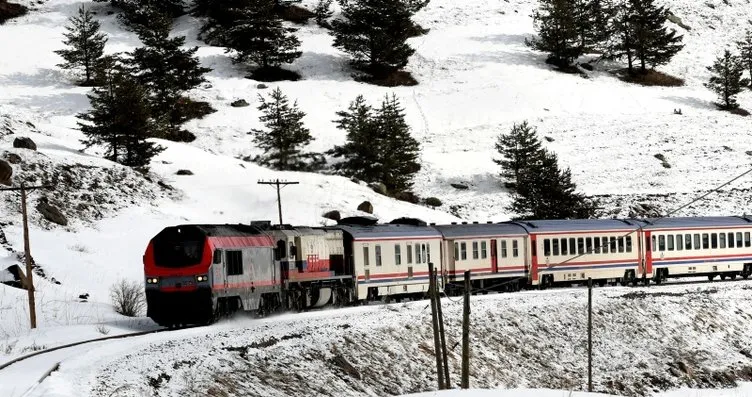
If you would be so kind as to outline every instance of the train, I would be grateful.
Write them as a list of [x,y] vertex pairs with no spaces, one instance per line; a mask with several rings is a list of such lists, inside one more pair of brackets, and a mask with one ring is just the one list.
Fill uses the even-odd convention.
[[150,240],[143,256],[147,316],[160,325],[169,326],[210,323],[222,316],[238,311],[249,311],[263,314],[279,311],[301,311],[328,305],[342,306],[382,300],[389,301],[424,297],[429,287],[429,262],[437,270],[438,288],[450,295],[463,292],[466,270],[475,291],[512,291],[583,283],[590,279],[598,285],[618,285],[659,284],[669,278],[704,276],[723,279],[748,278],[752,271],[752,218],[745,216],[685,217],[650,219],[590,219],[455,223],[439,225],[412,218],[399,218],[383,224],[370,217],[348,217],[331,226],[272,225],[270,221],[254,221],[249,224],[186,224],[166,227]]

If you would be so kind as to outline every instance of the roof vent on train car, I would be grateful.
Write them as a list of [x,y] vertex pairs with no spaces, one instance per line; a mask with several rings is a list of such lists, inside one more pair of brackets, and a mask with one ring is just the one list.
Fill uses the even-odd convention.
[[494,222],[490,221],[487,221],[486,224],[491,224]]
[[478,223],[480,222],[476,221],[471,222],[474,224],[480,224]]
[[426,222],[420,219],[416,218],[400,217],[389,222],[389,224],[405,225],[420,226],[427,226]]
[[458,223],[456,222],[451,222],[451,225],[455,225]]
[[353,216],[351,217],[346,217],[341,219],[336,223],[339,225],[350,225],[369,226],[377,224],[378,218],[373,217],[361,216]]
[[271,221],[269,220],[258,220],[254,221],[251,221],[250,226],[253,226],[258,228],[262,230],[267,230],[271,228]]
[[433,223],[433,222],[428,225],[433,226],[437,225],[435,224],[437,223]]
[[464,225],[468,224],[468,222],[464,221],[462,222],[460,222]]

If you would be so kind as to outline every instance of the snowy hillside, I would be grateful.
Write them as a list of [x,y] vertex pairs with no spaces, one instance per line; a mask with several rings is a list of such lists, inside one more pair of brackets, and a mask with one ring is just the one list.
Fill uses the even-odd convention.
[[[407,68],[421,82],[417,87],[381,88],[352,81],[346,57],[332,46],[332,37],[313,23],[300,28],[303,56],[290,67],[303,75],[302,81],[272,84],[266,89],[257,89],[257,82],[244,78],[246,71],[232,64],[222,48],[209,47],[195,38],[201,22],[187,15],[177,20],[172,33],[188,36],[187,46],[199,45],[202,64],[213,69],[205,85],[190,95],[209,102],[219,111],[186,125],[199,138],[191,144],[159,142],[168,149],[156,158],[147,177],[104,160],[96,150],[83,152],[75,115],[88,109],[87,89],[73,85],[70,76],[54,66],[62,61],[53,51],[61,48],[63,27],[82,2],[70,0],[50,0],[37,5],[27,16],[0,25],[0,157],[19,156],[14,166],[14,183],[55,183],[54,191],[31,193],[32,254],[49,278],[38,280],[40,325],[47,327],[117,320],[106,305],[108,287],[121,278],[141,280],[141,256],[149,238],[165,226],[181,222],[247,222],[253,219],[277,219],[274,189],[256,184],[259,179],[280,178],[302,182],[283,189],[284,222],[317,225],[325,221],[320,215],[332,209],[351,215],[364,199],[373,202],[376,216],[385,221],[407,215],[434,222],[505,220],[509,195],[499,185],[492,147],[497,135],[524,119],[537,126],[546,146],[556,152],[563,164],[572,168],[575,181],[586,194],[605,195],[607,208],[625,214],[637,197],[670,207],[747,169],[752,142],[748,119],[716,111],[711,103],[715,97],[701,85],[708,77],[705,67],[741,30],[742,22],[752,18],[752,9],[745,0],[664,0],[692,31],[682,30],[686,47],[664,70],[688,82],[681,88],[651,88],[625,84],[607,72],[621,65],[601,64],[586,78],[554,72],[543,62],[545,56],[526,47],[523,40],[534,32],[530,15],[534,0],[433,0],[416,18],[430,33],[410,40],[417,51]],[[415,136],[422,144],[422,170],[414,184],[420,197],[436,196],[445,202],[440,211],[391,200],[344,178],[324,175],[273,172],[241,159],[258,153],[246,132],[258,125],[257,95],[278,86],[308,114],[304,120],[316,138],[310,149],[323,152],[345,139],[331,120],[360,93],[372,104],[393,91],[402,101]],[[22,242],[18,194],[2,192],[0,222],[6,239],[0,269],[18,263]],[[0,285],[0,339],[16,337],[26,329],[25,292]],[[751,178],[746,178],[711,199],[686,210],[685,214],[730,214],[746,212]],[[130,51],[140,44],[134,33],[123,30],[105,3],[85,2],[96,14],[109,38],[106,52]],[[45,221],[34,208],[43,196],[68,216],[65,228]],[[34,139],[39,151],[11,148],[18,135]],[[248,108],[232,108],[229,102],[242,97],[252,104]],[[752,108],[752,95],[748,91],[739,98],[743,107]],[[654,154],[663,153],[672,168],[664,168]],[[91,293],[90,302],[77,302],[83,293]],[[450,183],[466,184],[469,190],[456,190]],[[191,170],[193,175],[175,176],[179,169]],[[681,116],[672,113],[681,107]]]

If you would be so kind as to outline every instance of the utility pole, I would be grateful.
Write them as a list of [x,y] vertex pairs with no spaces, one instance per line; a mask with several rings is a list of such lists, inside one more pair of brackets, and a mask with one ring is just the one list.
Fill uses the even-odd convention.
[[435,297],[436,303],[438,320],[440,337],[443,367],[445,384],[446,389],[451,389],[451,385],[449,373],[448,360],[448,355],[446,343],[443,316],[439,292],[438,291],[438,282],[437,271],[435,268],[432,275],[436,289]]
[[31,260],[27,210],[26,199],[28,190],[43,189],[47,189],[52,186],[26,186],[22,183],[20,187],[14,188],[1,188],[0,191],[21,191],[21,204],[23,224],[24,253],[26,269],[27,289],[29,305],[30,325],[33,330],[37,325],[36,316],[35,299],[33,279],[33,272]]
[[436,364],[436,368],[438,379],[438,389],[441,390],[445,389],[444,374],[442,367],[441,344],[439,334],[438,317],[438,313],[436,305],[437,285],[434,275],[434,266],[432,262],[428,262],[429,272],[429,294],[431,303],[432,317],[432,325],[433,329]]
[[471,284],[470,277],[470,270],[464,272],[464,304],[463,311],[462,356],[461,381],[461,388],[465,389],[469,389],[469,358],[470,354],[469,350],[470,304]]
[[281,187],[289,185],[298,184],[300,183],[296,181],[281,181],[278,179],[271,181],[258,181],[258,184],[271,185],[276,185],[278,207],[279,221],[280,227],[282,224],[282,214],[281,195],[280,193]]
[[592,375],[592,295],[593,283],[592,278],[588,278],[588,392],[593,392]]

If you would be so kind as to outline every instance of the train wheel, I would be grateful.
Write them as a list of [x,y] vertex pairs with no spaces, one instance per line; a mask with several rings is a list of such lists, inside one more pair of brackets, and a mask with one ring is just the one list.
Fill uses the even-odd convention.
[[715,275],[709,275],[707,276],[709,281],[713,281],[715,277]]
[[722,281],[726,279],[727,275],[725,273],[721,273],[723,274],[720,274],[720,278]]
[[735,280],[737,276],[737,273],[733,273],[730,275],[730,279],[732,280]]

